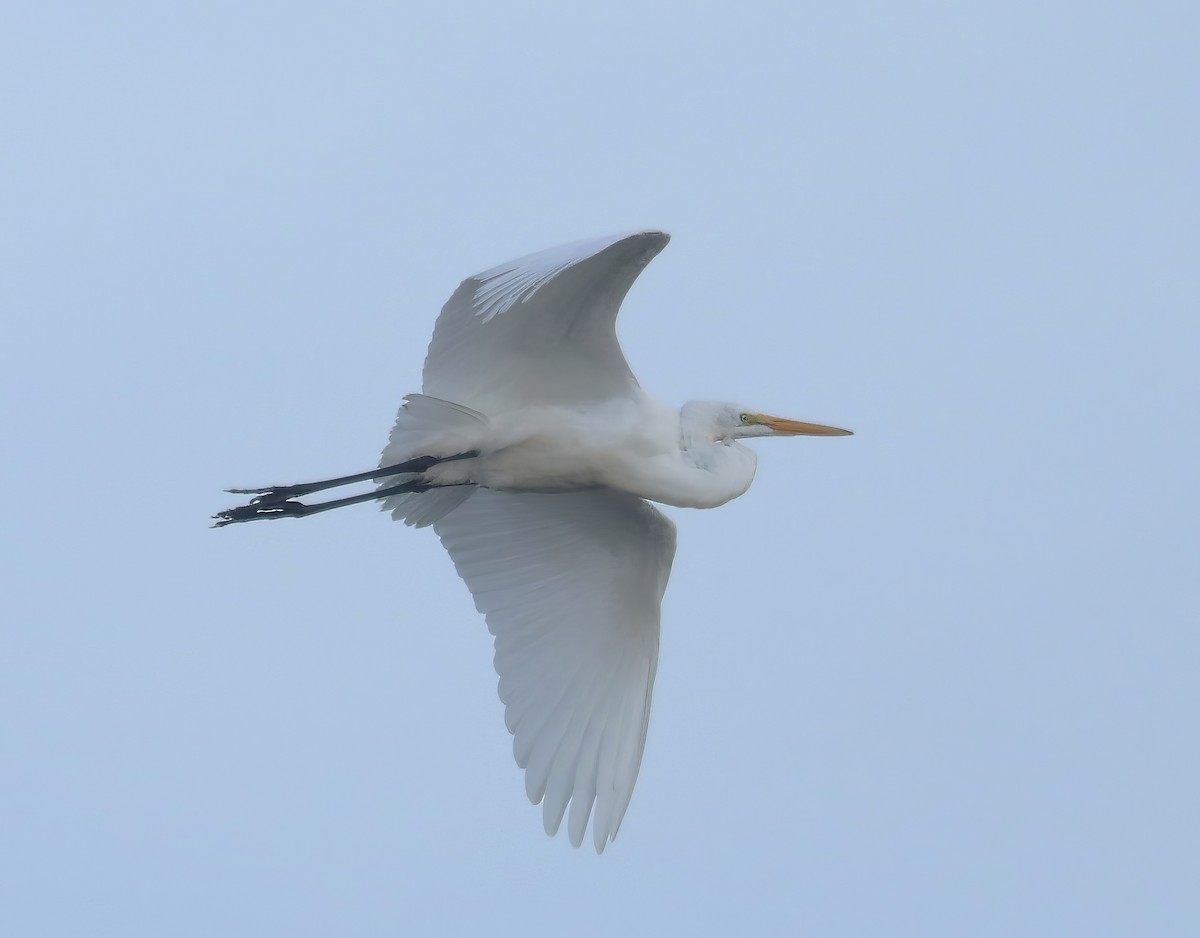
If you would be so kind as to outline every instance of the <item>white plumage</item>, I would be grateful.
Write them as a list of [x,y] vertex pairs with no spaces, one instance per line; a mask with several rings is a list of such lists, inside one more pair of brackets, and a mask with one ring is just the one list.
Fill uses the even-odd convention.
[[[730,404],[697,402],[673,409],[643,392],[625,361],[614,328],[620,304],[639,273],[668,242],[666,233],[647,231],[569,244],[503,264],[465,280],[442,309],[424,366],[423,393],[405,398],[378,470],[312,484],[239,491],[257,494],[251,504],[216,515],[218,525],[259,518],[301,516],[378,497],[395,518],[415,526],[433,525],[495,637],[499,692],[530,801],[542,804],[546,833],[556,834],[565,815],[571,843],[580,845],[590,819],[597,852],[615,837],[630,801],[645,745],[659,644],[659,610],[675,551],[675,525],[646,500],[686,507],[714,507],[742,494],[753,480],[756,456],[737,439],[773,435],[845,435],[847,431],[765,415]],[[301,495],[374,477],[377,491],[310,506],[295,501]]]

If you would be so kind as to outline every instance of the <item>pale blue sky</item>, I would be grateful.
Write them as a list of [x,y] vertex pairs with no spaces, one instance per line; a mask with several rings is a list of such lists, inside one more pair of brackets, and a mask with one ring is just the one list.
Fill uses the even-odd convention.
[[[0,278],[5,506],[0,672],[0,933],[17,936],[262,936],[448,934],[933,936],[1194,935],[1200,927],[1198,460],[1200,14],[1193,3],[467,3],[13,3],[0,16]],[[760,476],[748,495],[717,512],[671,512],[680,528],[645,765],[620,836],[603,857],[546,838],[511,757],[484,627],[436,540],[361,507],[296,523],[209,530],[206,517],[231,503],[221,488],[360,471],[377,457],[402,394],[415,390],[435,312],[464,275],[543,246],[638,227],[664,227],[675,239],[632,290],[619,326],[644,385],[670,402],[713,397],[857,430],[852,440],[760,441]]]

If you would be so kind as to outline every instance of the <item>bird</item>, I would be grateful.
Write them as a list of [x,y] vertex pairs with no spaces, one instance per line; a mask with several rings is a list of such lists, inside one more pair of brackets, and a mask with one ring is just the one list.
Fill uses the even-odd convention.
[[[645,393],[625,359],[614,328],[619,308],[637,277],[670,240],[664,231],[644,230],[557,246],[491,268],[464,280],[440,311],[424,363],[421,393],[406,395],[377,468],[318,482],[226,491],[254,496],[247,504],[214,514],[214,528],[255,520],[302,517],[370,500],[410,527],[433,526],[494,638],[498,691],[529,801],[541,805],[545,832],[554,837],[565,819],[571,845],[581,846],[589,823],[597,854],[615,838],[628,808],[645,749],[659,651],[660,609],[676,549],[676,526],[655,504],[686,508],[715,508],[745,493],[756,474],[756,454],[740,440],[778,436],[849,436],[842,428],[777,417],[729,402],[693,401],[674,408]],[[312,504],[298,500],[313,493],[356,483],[374,484],[369,491]]]

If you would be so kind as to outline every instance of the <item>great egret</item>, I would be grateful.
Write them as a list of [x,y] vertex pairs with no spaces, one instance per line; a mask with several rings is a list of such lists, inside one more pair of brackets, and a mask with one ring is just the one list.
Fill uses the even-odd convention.
[[[736,441],[762,436],[847,435],[847,430],[769,416],[734,404],[692,401],[676,411],[644,393],[625,361],[614,330],[619,306],[637,276],[670,240],[664,232],[646,231],[558,246],[493,268],[465,280],[440,312],[424,366],[423,393],[406,396],[378,469],[316,483],[229,491],[256,496],[246,505],[216,514],[216,526],[258,519],[303,516],[375,498],[397,519],[418,527],[432,524],[495,637],[495,664],[506,721],[531,802],[542,803],[545,831],[554,836],[567,810],[570,842],[579,847],[590,817],[597,853],[615,837],[631,797],[644,749],[659,646],[660,606],[675,552],[676,526],[646,500],[682,507],[714,508],[746,492],[755,474],[756,454]],[[329,488],[367,480],[379,483],[373,491],[308,506],[295,499]]]

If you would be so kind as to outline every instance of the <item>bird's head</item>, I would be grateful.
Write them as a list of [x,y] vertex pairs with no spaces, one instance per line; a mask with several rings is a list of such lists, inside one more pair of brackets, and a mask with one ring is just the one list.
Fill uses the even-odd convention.
[[687,403],[682,410],[682,418],[685,425],[694,435],[703,435],[716,442],[756,437],[805,435],[814,436],[840,436],[851,435],[852,431],[835,427],[774,416],[751,410],[740,405],[722,402],[695,401]]

